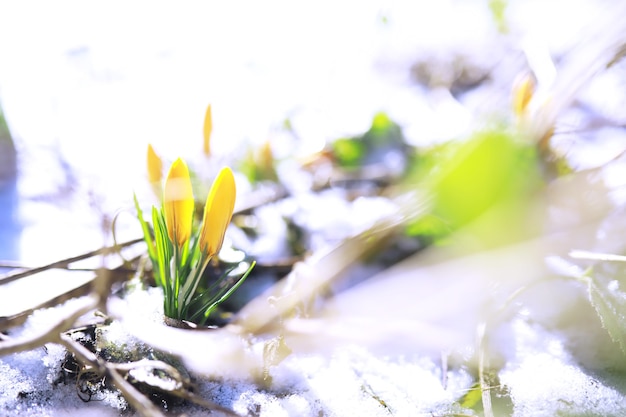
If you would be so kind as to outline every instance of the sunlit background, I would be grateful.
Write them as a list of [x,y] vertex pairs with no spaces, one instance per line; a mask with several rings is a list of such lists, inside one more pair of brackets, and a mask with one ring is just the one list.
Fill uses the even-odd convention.
[[[233,245],[259,260],[269,259],[292,272],[268,293],[253,298],[285,275],[249,279],[236,293],[246,305],[227,320],[244,338],[226,328],[204,334],[166,327],[145,319],[161,301],[158,291],[139,291],[125,299],[109,295],[108,313],[144,342],[181,356],[194,371],[219,378],[200,388],[208,399],[220,388],[222,404],[246,407],[254,402],[243,395],[252,392],[288,409],[290,400],[281,390],[297,392],[305,407],[326,407],[324,398],[352,398],[339,408],[366,404],[388,416],[383,397],[408,410],[419,406],[435,415],[429,401],[440,401],[482,411],[466,403],[478,382],[483,395],[496,386],[510,391],[483,397],[509,401],[521,416],[573,411],[624,410],[624,324],[623,259],[626,228],[626,63],[624,58],[626,4],[619,0],[430,0],[167,2],[0,2],[0,103],[13,142],[0,124],[0,266],[33,267],[111,245],[112,220],[117,216],[120,241],[141,237],[132,194],[147,208],[156,201],[146,168],[146,148],[151,144],[167,165],[180,156],[200,175],[233,164],[240,199],[251,187],[235,164],[251,149],[269,142],[290,198],[262,206],[248,219],[260,238],[247,240],[254,251]],[[407,182],[417,197],[410,205],[373,191],[360,200],[341,187],[295,193],[304,161],[336,139],[363,135],[381,113],[399,125],[410,148],[469,138],[449,160],[427,151],[405,164],[434,162],[445,167],[422,182]],[[357,262],[383,233],[345,239],[383,217],[386,233],[421,209],[450,220],[454,235],[419,235],[401,256],[370,264]],[[90,270],[73,282],[64,269],[2,284],[0,317],[11,317],[14,311],[29,313],[29,321],[50,320],[55,310],[27,310],[59,293],[94,279]],[[2,359],[0,363],[50,393],[49,377],[55,365],[43,348]],[[522,75],[532,71],[538,84],[527,114],[514,115],[511,92]],[[306,241],[311,246],[294,255],[287,238],[289,209],[318,234]],[[270,367],[279,381],[267,391],[245,381],[262,361],[263,373]],[[210,103],[213,117],[212,157],[203,156],[203,120]],[[526,134],[528,128],[555,128],[548,146],[515,140],[541,137]],[[276,340],[294,351],[268,359],[265,348]],[[500,380],[487,390],[474,370],[490,370]],[[10,372],[0,372],[17,402],[25,402]],[[368,379],[380,384],[381,398],[363,388]],[[543,151],[540,158],[516,159],[530,149]],[[320,358],[343,343],[354,349]],[[244,228],[231,227],[229,238],[245,236]],[[324,253],[320,248],[343,240],[344,245]],[[52,403],[66,392],[55,387]],[[11,309],[8,301],[31,303]]]
[[[384,110],[401,125],[410,143],[421,144],[450,139],[468,130],[474,122],[508,111],[510,82],[529,57],[565,52],[580,38],[576,35],[601,15],[607,2],[580,1],[564,3],[556,1],[506,1],[506,35],[501,34],[493,11],[498,1],[477,0],[473,1],[255,2],[188,2],[180,4],[146,2],[94,4],[82,2],[2,3],[0,17],[0,98],[17,150],[18,172],[16,181],[4,180],[2,187],[0,259],[15,260],[32,265],[96,248],[102,244],[102,218],[130,206],[133,190],[141,194],[145,189],[145,148],[149,142],[166,158],[192,157],[201,151],[203,113],[208,103],[212,104],[214,123],[213,145],[217,154],[235,155],[244,143],[259,143],[270,139],[278,157],[302,155],[318,150],[328,140],[366,130],[374,113]],[[468,60],[467,68],[503,75],[466,94],[450,94],[451,65],[455,55]],[[287,119],[301,140],[286,140],[282,131]],[[550,67],[535,63],[536,70],[550,78]]]

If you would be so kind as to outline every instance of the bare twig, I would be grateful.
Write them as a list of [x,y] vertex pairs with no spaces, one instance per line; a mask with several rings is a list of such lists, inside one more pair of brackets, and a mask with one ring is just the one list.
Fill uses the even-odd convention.
[[[0,330],[4,330],[22,324],[29,316],[32,312],[38,309],[50,307],[61,303],[71,298],[83,296],[88,294],[95,289],[100,295],[101,299],[105,300],[108,295],[108,290],[113,282],[119,282],[126,279],[128,270],[122,266],[111,270],[105,269],[99,269],[95,271],[94,278],[88,281],[83,284],[33,307],[8,316],[0,316]],[[102,290],[95,287],[102,284],[95,284],[98,282],[104,282],[96,280],[99,275],[107,279],[102,285]]]
[[367,230],[342,242],[336,247],[322,253],[317,253],[301,263],[296,264],[291,273],[276,284],[267,292],[250,301],[238,314],[232,325],[233,329],[240,330],[246,333],[258,333],[264,331],[266,326],[276,322],[278,318],[292,310],[301,302],[313,296],[336,279],[358,260],[363,258],[384,244],[386,238],[390,236],[409,220],[423,213],[427,204],[425,200],[417,201],[417,195],[410,193],[397,199],[400,209],[396,215],[385,218]]
[[486,323],[480,323],[477,329],[477,337],[478,363],[479,381],[481,390],[483,409],[485,417],[494,417],[494,416],[491,398],[491,388],[487,382],[485,376],[485,366],[486,368],[485,359],[485,348],[484,344],[486,335]]
[[246,195],[242,203],[238,203],[234,213],[237,214],[246,214],[263,205],[280,200],[288,196],[287,190],[278,184],[274,186],[267,186]]
[[39,267],[29,269],[25,271],[11,272],[1,277],[0,278],[0,285],[9,283],[21,278],[45,271],[50,269],[59,268],[65,268],[72,263],[96,256],[110,254],[115,252],[124,247],[130,246],[143,241],[143,238],[138,238],[114,246],[102,248],[79,255],[61,260]]
[[92,310],[97,306],[99,299],[92,295],[85,298],[83,303],[70,312],[55,325],[43,331],[26,338],[16,339],[10,339],[0,342],[0,356],[6,355],[22,351],[34,349],[47,343],[54,343],[58,342],[59,334],[73,327],[78,318]]
[[142,394],[124,378],[120,374],[113,366],[100,359],[82,345],[66,335],[59,335],[58,342],[71,351],[80,362],[88,365],[95,369],[101,375],[105,375],[111,379],[113,383],[122,393],[131,406],[144,417],[164,417],[164,414],[146,397]]
[[73,353],[83,365],[87,365],[100,375],[109,377],[124,396],[132,407],[145,417],[152,417],[163,416],[160,410],[144,395],[135,388],[127,379],[129,372],[141,368],[145,368],[163,371],[182,384],[180,386],[167,392],[206,408],[212,411],[219,411],[229,416],[236,417],[241,417],[231,410],[211,401],[201,398],[187,389],[191,386],[191,381],[173,366],[162,361],[143,359],[134,362],[122,363],[112,363],[104,361],[88,350],[84,346],[67,335],[60,335],[60,343]]

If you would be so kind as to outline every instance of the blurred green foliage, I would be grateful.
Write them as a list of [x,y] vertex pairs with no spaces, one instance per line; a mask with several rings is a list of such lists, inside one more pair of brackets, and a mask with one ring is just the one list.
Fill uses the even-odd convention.
[[402,131],[399,125],[389,118],[387,114],[380,112],[373,117],[371,126],[364,134],[354,137],[340,138],[334,141],[332,145],[332,153],[338,165],[344,169],[353,170],[365,165],[382,162],[387,152],[396,150],[404,152],[406,144]]
[[1,102],[0,104],[0,186],[3,186],[7,180],[14,180],[17,172],[17,164],[16,149],[2,109]]
[[502,129],[491,129],[477,132],[465,141],[454,141],[420,152],[410,181],[426,192],[431,201],[431,217],[421,218],[409,226],[408,231],[413,235],[444,234],[467,225],[496,208],[504,210],[498,221],[498,227],[502,226],[501,221],[513,221],[525,206],[530,194],[541,186],[542,182],[539,167],[539,158],[533,144],[524,140],[521,135]]
[[1,102],[0,104],[0,142],[3,142],[12,143],[12,139],[4,114]]
[[507,0],[488,0],[488,5],[499,32],[504,33],[508,33],[508,25],[507,25],[505,13],[507,5]]
[[257,148],[248,150],[244,158],[239,163],[238,170],[246,176],[250,183],[254,184],[265,181],[274,182],[278,182],[278,175],[276,169],[276,162],[269,142],[266,142]]

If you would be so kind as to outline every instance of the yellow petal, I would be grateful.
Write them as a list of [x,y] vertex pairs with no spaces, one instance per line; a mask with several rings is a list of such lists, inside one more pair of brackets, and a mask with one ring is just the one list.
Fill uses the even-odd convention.
[[525,110],[533,95],[535,88],[535,84],[534,80],[530,74],[527,74],[516,80],[514,84],[513,91],[513,109],[515,116],[520,117],[524,114]]
[[221,248],[226,230],[231,220],[234,208],[236,195],[236,189],[234,177],[230,168],[226,167],[221,170],[213,183],[206,201],[200,238],[200,247],[203,252],[209,256],[217,254]]
[[161,181],[162,177],[162,160],[154,150],[151,144],[148,144],[147,155],[147,164],[148,176],[151,183],[157,183]]
[[171,166],[165,183],[164,194],[164,208],[166,225],[170,239],[180,247],[189,239],[191,234],[194,210],[194,201],[192,187],[188,167],[182,159],[178,158]]
[[206,111],[204,122],[204,136],[203,151],[206,156],[210,156],[210,141],[212,130],[212,116],[211,105],[209,104]]

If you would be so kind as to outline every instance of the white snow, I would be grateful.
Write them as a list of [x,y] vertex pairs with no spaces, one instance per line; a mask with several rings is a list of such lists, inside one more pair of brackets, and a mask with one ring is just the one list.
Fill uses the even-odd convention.
[[[562,334],[547,331],[538,326],[530,325],[522,321],[513,323],[516,331],[517,358],[510,358],[506,366],[499,374],[501,382],[508,387],[515,406],[514,417],[529,416],[581,415],[614,416],[626,414],[626,397],[623,392],[626,385],[619,373],[608,370],[587,369],[579,364],[575,357],[564,349],[564,340]],[[615,388],[620,387],[621,392]]]

